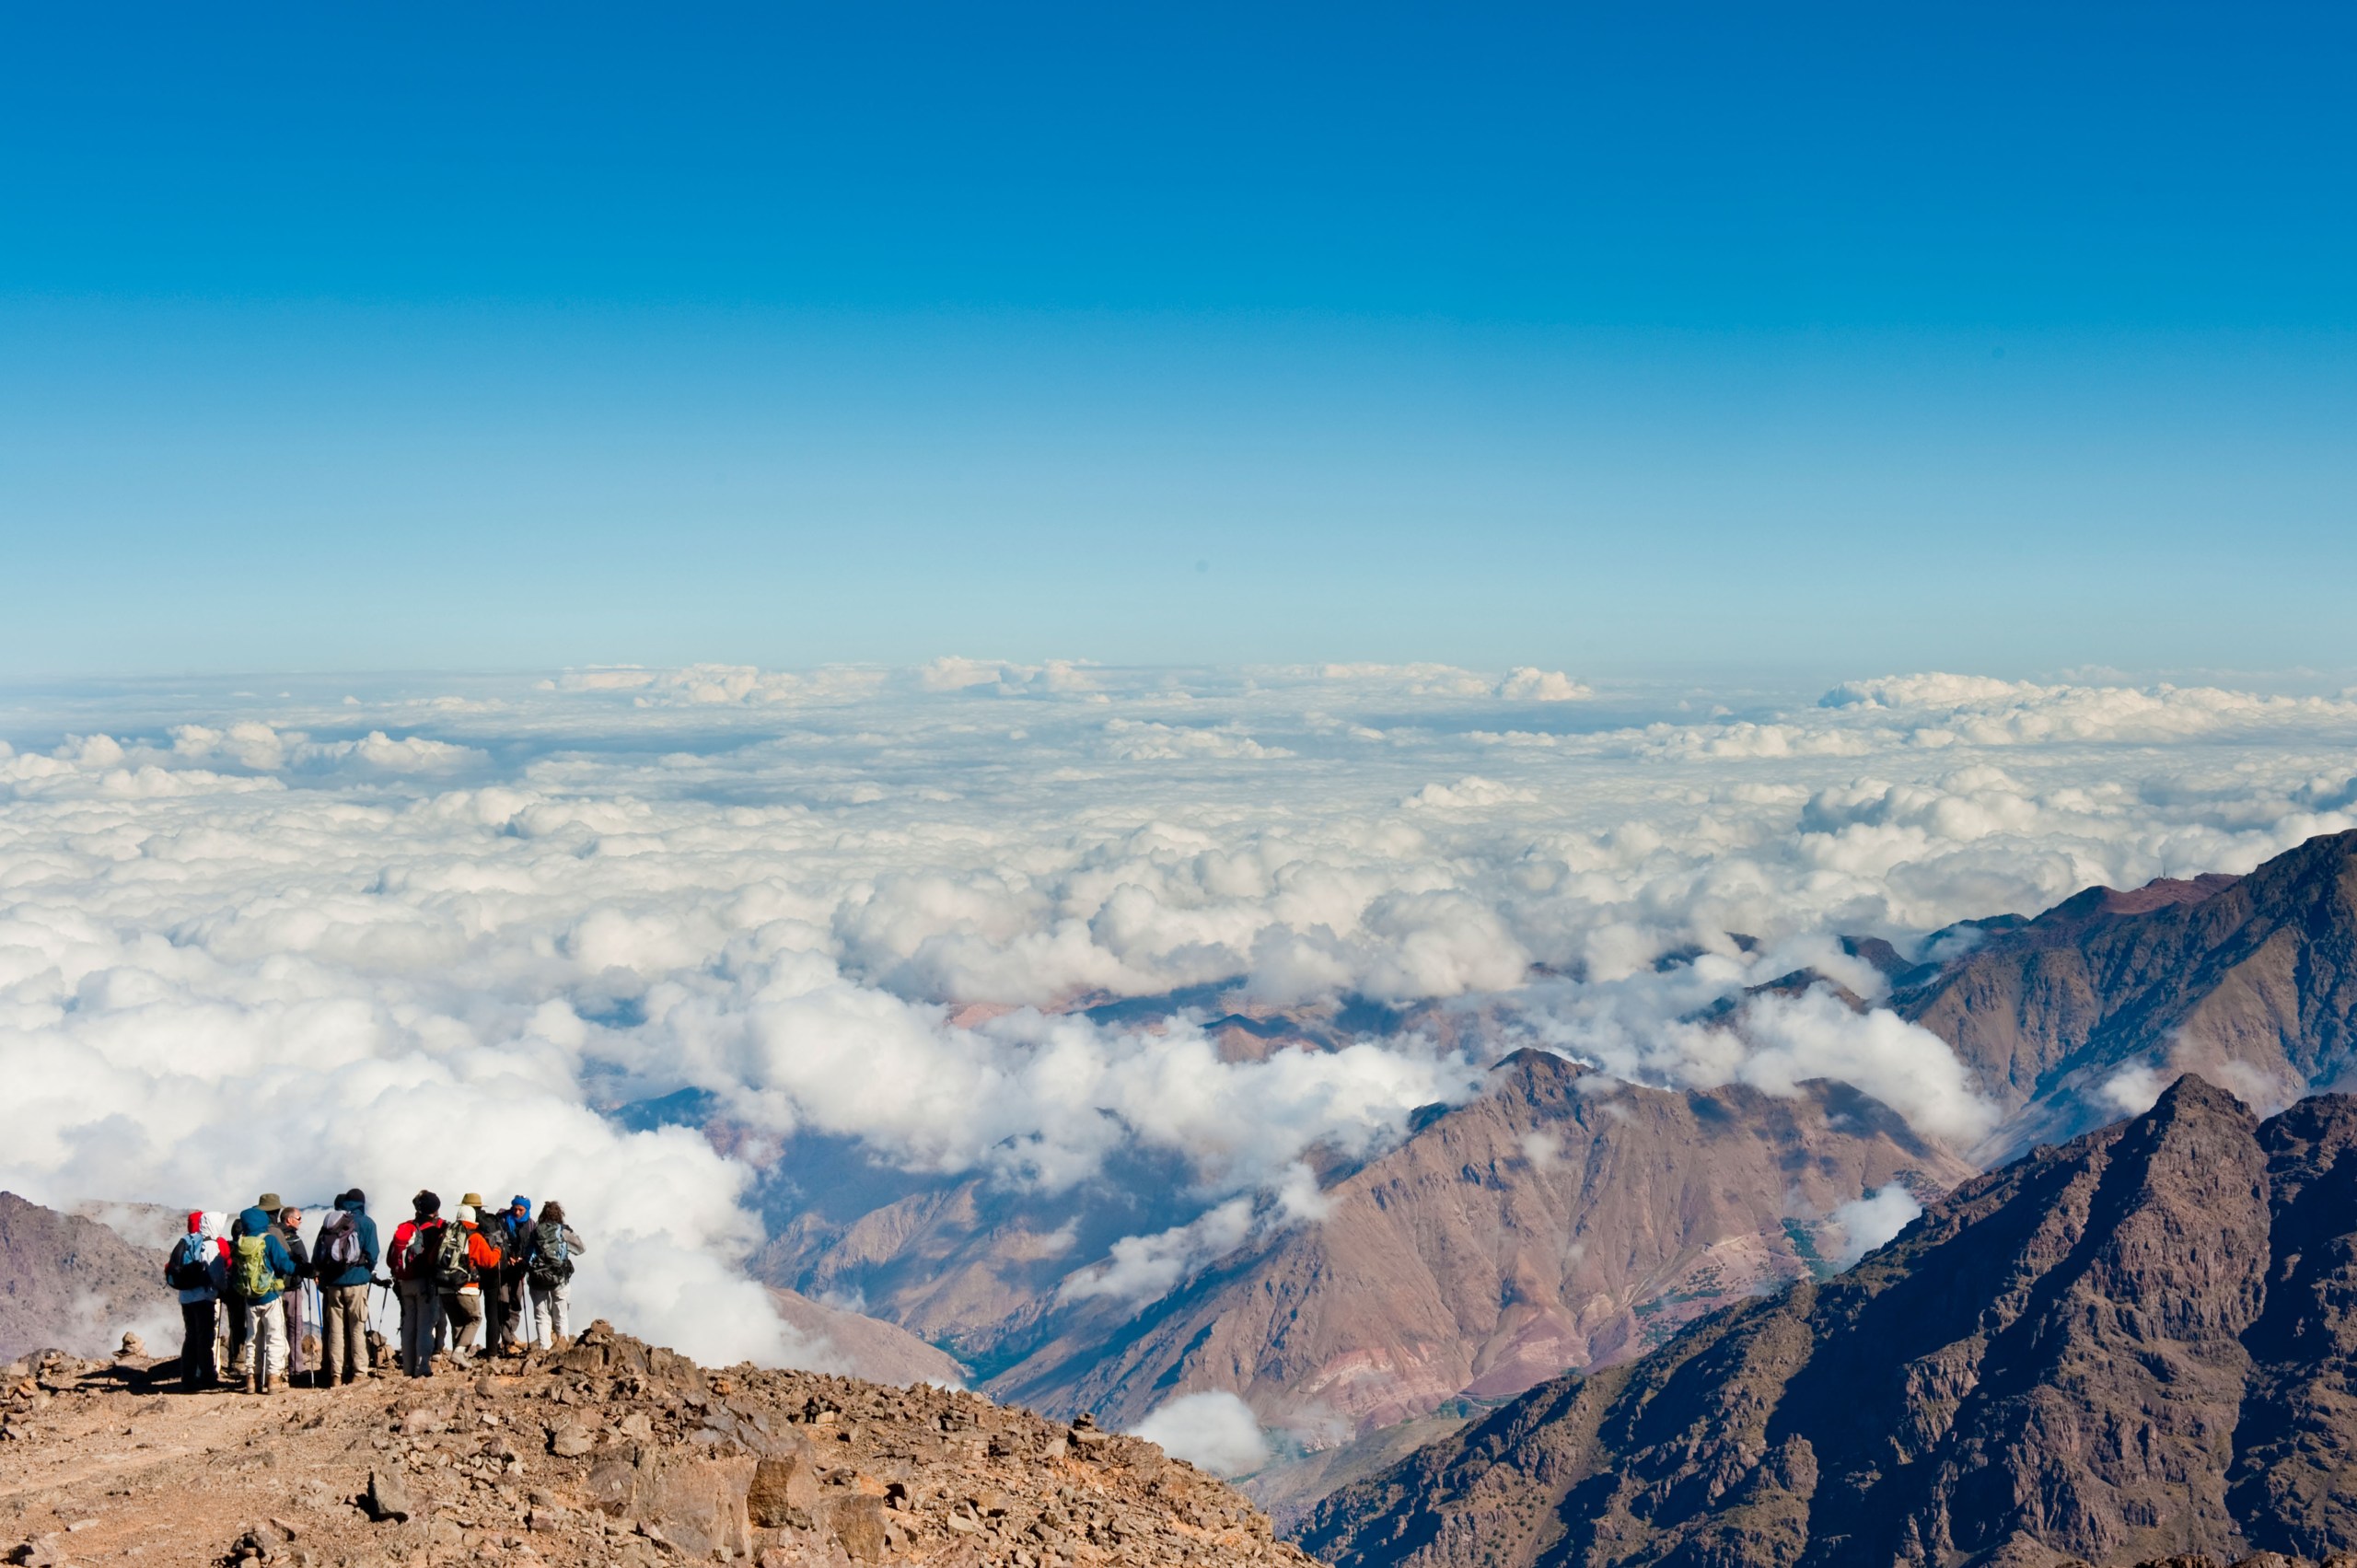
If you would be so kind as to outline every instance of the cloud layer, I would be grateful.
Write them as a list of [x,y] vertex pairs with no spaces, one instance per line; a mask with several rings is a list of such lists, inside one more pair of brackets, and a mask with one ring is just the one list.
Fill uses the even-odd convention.
[[[222,1207],[268,1187],[317,1199],[358,1181],[388,1210],[418,1184],[557,1196],[607,1242],[586,1260],[584,1299],[703,1357],[814,1359],[737,1272],[762,1230],[746,1198],[762,1162],[809,1131],[851,1139],[885,1166],[1062,1190],[1130,1147],[1176,1156],[1191,1174],[1194,1219],[1073,1262],[1068,1298],[1143,1301],[1269,1226],[1315,1218],[1306,1156],[1380,1144],[1419,1106],[1464,1097],[1499,1050],[1539,1042],[1644,1083],[1748,1083],[1776,1094],[1812,1075],[1844,1077],[1960,1145],[1988,1131],[1990,1110],[1936,1039],[1817,994],[1760,1002],[1720,1022],[1689,1021],[1741,988],[1811,964],[1872,1000],[1877,980],[1829,937],[1873,932],[1906,944],[1959,917],[2040,908],[2084,884],[2246,868],[2309,835],[2351,825],[2357,785],[2357,702],[2203,688],[2038,685],[1937,675],[1861,680],[1814,700],[1728,712],[1707,693],[1597,691],[1560,672],[1412,666],[1184,672],[948,657],[917,670],[601,669],[450,690],[275,696],[126,690],[72,707],[17,707],[0,754],[0,1062],[17,1109],[0,1182],[51,1202],[99,1197]],[[1341,1050],[1236,1056],[1206,1025],[1228,1007],[1352,1019]],[[684,1088],[702,1091],[732,1142],[603,1113]],[[1176,1020],[1100,1005],[1210,987]]]

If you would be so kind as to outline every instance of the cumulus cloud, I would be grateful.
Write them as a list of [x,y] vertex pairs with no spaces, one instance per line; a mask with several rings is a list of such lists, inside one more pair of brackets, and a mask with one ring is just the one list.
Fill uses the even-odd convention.
[[742,707],[848,702],[873,693],[884,686],[889,677],[885,670],[854,667],[832,667],[812,671],[767,670],[750,666],[700,664],[678,668],[658,669],[637,667],[595,667],[574,670],[541,684],[543,690],[579,693],[629,694],[634,706]]
[[1853,1201],[1839,1205],[1829,1217],[1826,1228],[1829,1237],[1838,1243],[1828,1260],[1837,1272],[1852,1268],[1866,1255],[1889,1242],[1923,1213],[1922,1205],[1901,1183],[1890,1183]]
[[1294,754],[1283,748],[1265,746],[1237,726],[1187,726],[1117,717],[1105,723],[1106,749],[1109,755],[1129,761],[1233,760],[1265,760],[1287,757]]
[[418,736],[393,738],[378,729],[358,738],[326,742],[304,742],[294,749],[293,759],[296,763],[331,767],[349,767],[401,773],[447,773],[485,760],[482,753],[473,749]]
[[1257,1470],[1269,1461],[1271,1450],[1252,1410],[1234,1394],[1215,1391],[1183,1395],[1165,1402],[1131,1431],[1131,1434],[1158,1445],[1168,1456],[1186,1460],[1217,1475],[1233,1477]]
[[1477,775],[1467,775],[1453,784],[1429,784],[1401,802],[1408,808],[1457,809],[1476,809],[1504,805],[1529,804],[1537,798],[1530,790],[1508,785]]
[[1884,1009],[1857,1014],[1818,987],[1797,998],[1762,996],[1745,1010],[1743,1028],[1747,1045],[1735,1074],[1740,1081],[1789,1097],[1806,1080],[1823,1078],[1850,1083],[1890,1105],[1918,1129],[1968,1149],[1995,1129],[1998,1109],[1970,1085],[1961,1063],[1941,1039]]
[[2204,687],[2053,685],[1933,673],[1853,681],[1833,689],[1821,700],[1824,707],[1886,711],[1922,725],[1915,737],[1927,743],[1996,746],[2077,741],[2160,741],[2211,734],[2298,726],[2317,723],[2345,724],[2356,710],[2344,694],[2336,698],[2270,695]]
[[1059,1295],[1066,1301],[1109,1297],[1133,1306],[1157,1299],[1206,1264],[1240,1248],[1253,1232],[1253,1207],[1249,1199],[1238,1197],[1223,1203],[1185,1225],[1151,1236],[1123,1237],[1115,1243],[1106,1261],[1067,1277],[1060,1287]]
[[[741,1283],[740,1259],[763,1237],[749,1199],[761,1163],[815,1132],[891,1167],[1071,1192],[1137,1150],[1184,1170],[1175,1207],[1097,1255],[1068,1258],[1074,1302],[1140,1304],[1279,1225],[1316,1221],[1310,1150],[1364,1153],[1399,1135],[1416,1108],[1471,1095],[1497,1052],[1536,1040],[1639,1083],[1750,1085],[1782,1095],[1817,1076],[1854,1082],[1933,1134],[1969,1146],[1991,1117],[1980,1088],[1933,1036],[1822,992],[1713,1008],[1795,969],[1817,968],[1872,1004],[1880,980],[1833,946],[1834,933],[1882,934],[1907,947],[1958,918],[2041,908],[2084,885],[2247,867],[2311,834],[2351,825],[2357,703],[2194,691],[1899,678],[1742,717],[1585,695],[1579,734],[1514,732],[1554,685],[1438,666],[1169,672],[965,660],[917,670],[603,669],[478,689],[309,703],[172,691],[24,718],[0,747],[0,1066],[17,1106],[0,1182],[50,1201],[106,1198],[217,1206],[249,1189],[394,1193],[456,1183],[561,1197],[609,1240],[585,1261],[584,1303],[703,1356],[815,1359]],[[1226,1012],[1308,1009],[1333,1047],[1232,1057],[1211,1025]],[[633,1128],[605,1109],[683,1091],[727,1134]],[[513,1132],[488,1149],[465,1108],[495,1102]],[[2198,751],[2130,741],[2196,732]],[[1181,1000],[1132,1015],[1116,1005],[1169,993]]]
[[1498,684],[1497,695],[1507,700],[1550,703],[1579,701],[1595,695],[1592,689],[1560,671],[1548,671],[1530,667],[1519,667],[1510,671]]
[[1069,696],[1094,694],[1100,689],[1086,665],[1074,660],[1051,659],[1039,666],[1028,666],[1002,660],[979,660],[958,656],[943,656],[917,669],[914,681],[921,690],[931,692],[952,692],[985,689],[1004,693]]

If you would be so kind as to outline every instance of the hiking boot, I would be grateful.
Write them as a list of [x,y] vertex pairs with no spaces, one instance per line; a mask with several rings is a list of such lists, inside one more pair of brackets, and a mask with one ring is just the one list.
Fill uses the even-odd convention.
[[263,1396],[274,1394],[279,1379],[266,1372],[261,1378],[259,1391]]

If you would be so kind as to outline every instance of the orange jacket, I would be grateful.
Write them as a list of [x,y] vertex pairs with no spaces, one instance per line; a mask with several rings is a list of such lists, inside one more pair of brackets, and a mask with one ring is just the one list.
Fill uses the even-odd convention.
[[[459,1221],[466,1236],[468,1260],[480,1273],[495,1273],[501,1263],[503,1255],[500,1249],[484,1236],[477,1224]],[[470,1282],[463,1290],[476,1290],[480,1288],[479,1282]]]

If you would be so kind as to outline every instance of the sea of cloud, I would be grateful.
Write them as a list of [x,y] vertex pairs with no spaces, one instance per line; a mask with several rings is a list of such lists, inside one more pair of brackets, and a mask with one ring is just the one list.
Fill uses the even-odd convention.
[[[95,1199],[228,1208],[266,1188],[317,1201],[356,1182],[391,1216],[417,1186],[561,1198],[593,1242],[577,1291],[585,1305],[708,1359],[825,1360],[777,1320],[741,1267],[763,1229],[749,1196],[760,1167],[805,1131],[853,1140],[883,1166],[1065,1190],[1131,1147],[1184,1158],[1197,1217],[1073,1263],[1066,1296],[1144,1301],[1269,1225],[1315,1222],[1314,1150],[1361,1150],[1397,1135],[1414,1108],[1471,1095],[1496,1051],[1538,1042],[1654,1083],[1852,1081],[1960,1147],[1987,1133],[1995,1115],[1940,1041],[1886,1013],[1859,1014],[1822,994],[1763,1001],[1718,1024],[1689,1022],[1714,999],[1809,963],[1872,1000],[1880,981],[1833,942],[1858,932],[1911,944],[1957,918],[2040,908],[2085,885],[2248,867],[2308,836],[2357,822],[2357,697],[1924,675],[1861,680],[1794,702],[1585,683],[1559,671],[1361,666],[1248,670],[1141,670],[951,658],[915,670],[597,669],[531,679],[251,691],[178,686],[14,695],[0,723],[0,1080],[10,1088],[0,1184],[52,1203]],[[1344,1049],[1230,1062],[1195,1024],[1098,1021],[1079,1005],[1216,984],[1250,1008],[1318,1008],[1341,999],[1475,1013],[1510,995],[1510,1029],[1366,1031]],[[730,1140],[611,1113],[684,1088],[707,1095]]]

